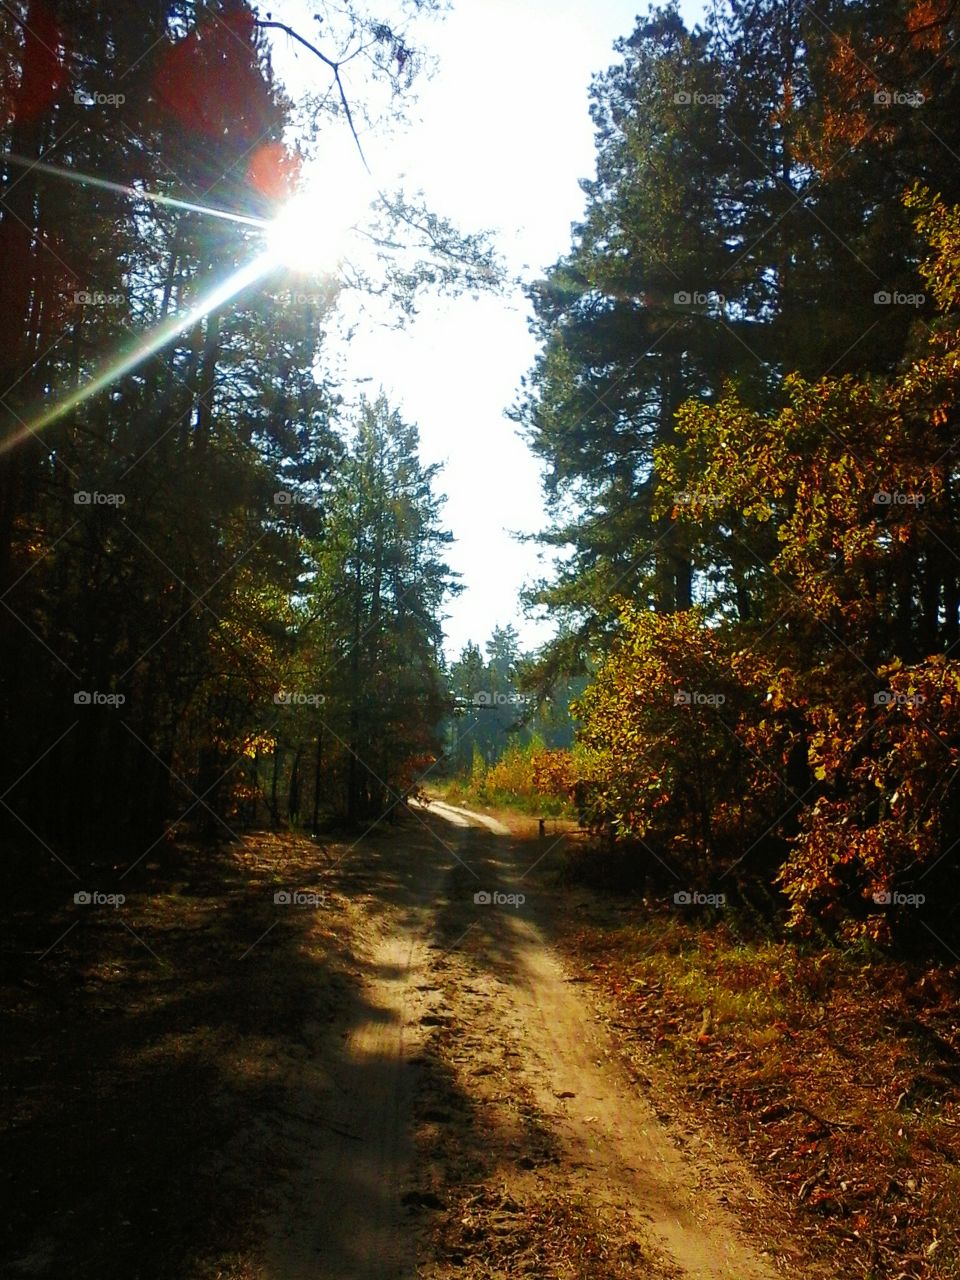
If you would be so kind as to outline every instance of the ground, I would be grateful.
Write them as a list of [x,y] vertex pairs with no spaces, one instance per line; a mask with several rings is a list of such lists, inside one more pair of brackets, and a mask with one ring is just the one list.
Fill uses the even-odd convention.
[[[830,1178],[813,1179],[805,1194],[769,1173],[769,1147],[753,1150],[744,1129],[710,1101],[693,1102],[677,1041],[722,1074],[721,1035],[644,1029],[643,1017],[610,981],[614,900],[561,882],[565,840],[553,821],[541,843],[531,819],[501,821],[434,802],[401,823],[337,845],[259,833],[215,853],[180,846],[146,868],[120,907],[20,904],[14,936],[31,939],[5,992],[10,1019],[9,1122],[13,1165],[3,1275],[121,1280],[439,1280],[529,1276],[544,1280],[819,1277],[948,1276],[931,1253],[921,1266],[849,1247],[808,1205]],[[789,1108],[750,1125],[789,1148]],[[794,1124],[821,1165],[831,1151]],[[744,1060],[733,1055],[727,1073],[744,1075]],[[646,1001],[663,1020],[660,998]]]

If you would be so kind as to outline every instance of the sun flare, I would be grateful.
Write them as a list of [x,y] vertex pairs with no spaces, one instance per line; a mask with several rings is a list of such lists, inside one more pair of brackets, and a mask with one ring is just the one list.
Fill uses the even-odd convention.
[[266,231],[267,253],[279,265],[296,273],[311,274],[326,273],[334,270],[354,239],[356,223],[369,203],[369,196],[359,190],[347,194],[339,185],[327,190],[316,188],[304,190],[293,196],[273,220]]

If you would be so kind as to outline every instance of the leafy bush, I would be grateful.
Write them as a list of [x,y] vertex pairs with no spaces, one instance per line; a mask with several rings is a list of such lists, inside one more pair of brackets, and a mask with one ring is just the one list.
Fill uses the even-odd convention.
[[475,751],[469,780],[456,780],[447,791],[448,798],[483,804],[515,807],[531,813],[555,816],[570,812],[573,784],[573,766],[570,752],[546,749],[541,739],[535,739],[525,745],[513,744],[491,765],[486,765],[479,751]]

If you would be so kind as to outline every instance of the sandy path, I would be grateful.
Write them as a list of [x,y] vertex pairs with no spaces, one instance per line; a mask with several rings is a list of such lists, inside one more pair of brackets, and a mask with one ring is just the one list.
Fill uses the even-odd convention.
[[415,1274],[415,1251],[401,1197],[411,1174],[413,1063],[418,1039],[417,1019],[424,997],[418,990],[428,965],[427,939],[444,864],[436,854],[411,869],[389,845],[386,852],[361,848],[335,875],[336,883],[362,902],[353,920],[361,963],[361,995],[350,1003],[346,1029],[337,1043],[307,1020],[304,1035],[313,1052],[299,1068],[303,1123],[298,1127],[288,1115],[282,1122],[296,1172],[269,1222],[261,1280],[410,1280]]
[[[482,993],[480,1002],[471,1001],[471,1047],[462,1064],[468,1073],[476,1068],[476,1045],[510,1038],[515,1056],[508,1066],[532,1093],[541,1119],[566,1155],[557,1183],[611,1209],[651,1239],[657,1255],[690,1280],[771,1280],[781,1273],[771,1250],[748,1243],[721,1197],[730,1179],[688,1158],[623,1071],[609,1030],[599,1023],[582,987],[570,982],[538,919],[537,882],[526,870],[538,857],[538,845],[493,839],[476,830],[464,838],[465,855],[486,888],[527,897],[523,904],[474,905],[475,882],[458,870],[452,874],[461,891],[453,891],[445,925],[447,936],[464,936],[442,960],[447,998],[456,1012],[458,987]],[[552,1176],[545,1168],[540,1182]]]
[[494,818],[461,807],[453,806],[439,800],[430,800],[428,808],[430,812],[435,813],[456,826],[467,827],[481,826],[498,835],[507,836],[511,834],[509,828]]
[[[538,919],[536,877],[524,874],[537,848],[493,833],[483,816],[435,803],[391,840],[351,855],[361,880],[351,888],[349,866],[337,872],[350,899],[362,970],[361,994],[349,1012],[349,1026],[338,1043],[318,1037],[302,1068],[305,1123],[287,1134],[300,1153],[289,1194],[274,1216],[261,1280],[404,1280],[492,1275],[490,1259],[471,1261],[469,1246],[444,1255],[434,1228],[450,1205],[454,1232],[471,1219],[456,1208],[474,1168],[526,1207],[565,1202],[594,1206],[642,1255],[641,1267],[602,1274],[718,1280],[771,1280],[786,1273],[809,1276],[780,1228],[763,1240],[748,1240],[733,1206],[750,1184],[728,1155],[720,1163],[700,1145],[694,1159],[629,1080],[610,1032],[597,1018],[583,987],[569,980]],[[510,1276],[571,1275],[520,1261],[505,1266]],[[474,901],[480,890],[527,896],[525,903]]]
[[[616,1068],[608,1033],[595,1027],[580,988],[569,984],[554,951],[546,948],[537,927],[522,919],[510,921],[516,940],[516,1014],[526,1030],[525,1043],[533,1061],[528,1069],[541,1108],[552,1117],[572,1160],[578,1164],[593,1192],[614,1204],[634,1206],[668,1256],[686,1276],[700,1280],[769,1280],[778,1274],[770,1258],[761,1256],[742,1239],[728,1210],[707,1193],[701,1171],[676,1149],[666,1128]],[[556,1094],[573,1094],[558,1101]]]

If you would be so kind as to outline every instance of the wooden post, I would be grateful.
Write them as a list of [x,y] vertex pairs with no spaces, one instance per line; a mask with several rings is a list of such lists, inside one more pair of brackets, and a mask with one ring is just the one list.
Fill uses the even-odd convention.
[[541,840],[545,838],[546,833],[545,828],[545,819],[540,817],[539,822],[539,837]]

